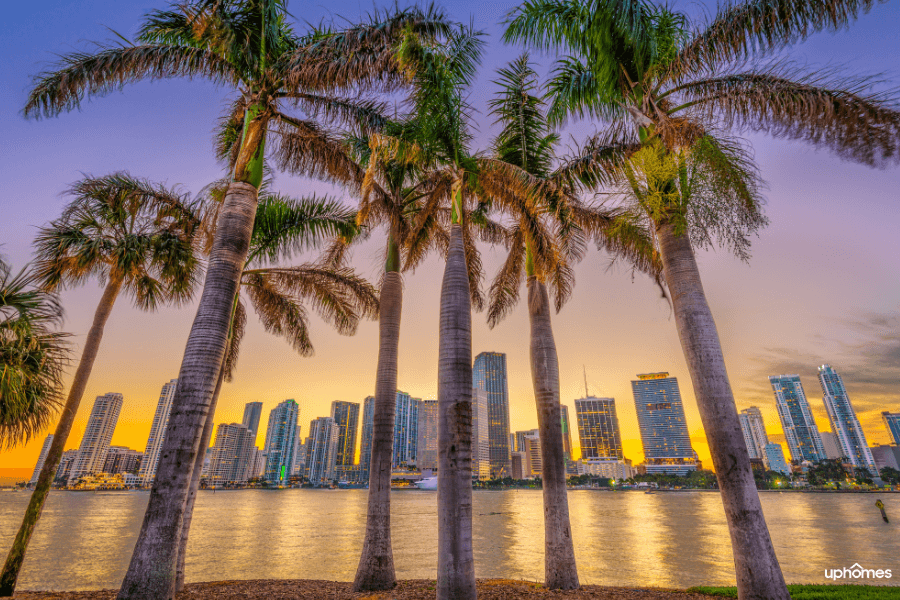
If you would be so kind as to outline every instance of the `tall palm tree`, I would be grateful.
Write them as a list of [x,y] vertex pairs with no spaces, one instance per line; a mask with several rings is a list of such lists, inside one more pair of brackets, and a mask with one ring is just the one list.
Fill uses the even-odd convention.
[[271,128],[283,138],[289,129],[308,152],[305,159],[314,164],[326,159],[314,121],[283,110],[292,103],[310,117],[368,119],[370,104],[336,96],[334,92],[398,81],[391,73],[394,39],[408,29],[427,33],[442,26],[443,14],[412,9],[396,11],[346,32],[318,31],[301,38],[289,27],[286,0],[199,0],[172,5],[170,10],[152,11],[145,19],[135,43],[102,46],[98,53],[65,55],[57,69],[41,76],[24,109],[27,115],[52,115],[77,107],[85,97],[118,89],[124,84],[148,78],[199,77],[236,87],[242,94],[230,109],[235,155],[232,180],[222,206],[203,291],[182,362],[159,467],[132,560],[119,593],[119,598],[167,598],[174,593],[177,552],[193,466],[226,349],[234,302],[253,227],[266,143]]
[[161,186],[135,179],[123,173],[97,178],[88,177],[73,185],[69,192],[74,198],[65,208],[61,217],[39,231],[36,241],[35,279],[44,290],[52,291],[81,284],[95,277],[105,286],[45,462],[28,505],[22,525],[10,551],[0,579],[0,596],[12,596],[28,544],[49,491],[100,346],[104,328],[116,301],[122,292],[130,296],[138,309],[152,311],[161,303],[179,304],[189,300],[193,292],[198,262],[192,246],[194,234],[199,225],[185,197]]
[[[242,274],[229,333],[229,346],[204,428],[200,449],[205,450],[209,445],[214,424],[214,414],[222,381],[232,380],[247,319],[245,304],[241,299],[241,290],[245,293],[267,332],[286,338],[302,357],[313,355],[305,305],[309,305],[342,335],[354,335],[360,318],[372,318],[378,313],[378,300],[374,288],[348,268],[311,263],[290,267],[271,266],[297,253],[312,249],[325,239],[336,235],[350,238],[356,233],[355,214],[331,199],[312,197],[295,200],[269,192],[263,185],[247,261]],[[183,589],[185,573],[184,563],[193,510],[205,453],[201,451],[195,464],[183,522],[176,572],[176,590]],[[208,240],[214,237],[217,209],[221,204],[224,188],[214,186],[207,198],[212,207],[204,219]]]
[[63,312],[56,295],[35,287],[34,275],[24,270],[15,275],[10,265],[0,256],[0,449],[12,447],[27,441],[48,426],[62,405],[63,373],[68,360],[69,350],[66,340],[67,335],[56,330],[62,320]]
[[492,328],[510,312],[518,301],[523,274],[526,281],[531,332],[530,350],[532,374],[541,443],[545,534],[545,586],[552,589],[576,589],[579,584],[568,510],[559,389],[558,357],[551,324],[550,299],[552,293],[557,312],[570,296],[575,281],[569,262],[582,258],[586,233],[595,238],[599,246],[617,257],[624,257],[640,270],[656,272],[649,233],[615,211],[597,210],[584,206],[570,183],[573,171],[579,164],[578,158],[568,160],[552,171],[557,135],[551,132],[546,118],[544,101],[537,95],[538,81],[527,55],[522,55],[507,67],[500,70],[499,91],[490,103],[492,113],[503,128],[493,144],[497,159],[517,167],[533,177],[542,218],[533,221],[528,207],[507,206],[514,223],[506,232],[509,253],[490,289],[488,324]]
[[[711,21],[692,26],[687,16],[645,0],[531,0],[511,13],[505,38],[539,48],[563,49],[571,54],[559,60],[549,86],[551,118],[590,117],[620,125],[606,141],[595,146],[599,156],[626,156],[643,146],[639,167],[653,167],[642,181],[628,182],[634,196],[645,192],[644,205],[652,220],[679,333],[712,456],[731,536],[740,598],[789,598],[761,509],[713,317],[702,288],[694,254],[695,243],[707,242],[716,234],[745,258],[749,235],[765,222],[759,209],[755,170],[739,146],[714,132],[731,129],[761,131],[831,149],[844,158],[875,166],[900,159],[900,114],[889,96],[872,92],[870,82],[807,72],[780,62],[761,62],[766,54],[822,30],[843,28],[874,3],[851,0],[748,0],[722,6]],[[695,210],[685,205],[691,198],[686,171],[688,153],[713,184],[709,203],[694,202]],[[605,165],[587,177],[588,183],[609,182],[614,170]]]

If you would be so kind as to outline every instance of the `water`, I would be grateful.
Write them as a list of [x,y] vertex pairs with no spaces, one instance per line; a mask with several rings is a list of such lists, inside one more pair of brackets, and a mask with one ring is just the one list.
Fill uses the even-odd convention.
[[[188,581],[273,578],[303,578],[351,581],[355,573],[365,524],[366,490],[252,490],[200,492],[186,564]],[[698,584],[723,585],[734,584],[731,548],[718,493],[702,492],[646,494],[581,490],[568,493],[575,546],[582,583],[683,588]],[[780,562],[789,583],[826,583],[824,569],[849,567],[855,563],[871,569],[893,569],[894,578],[873,583],[897,584],[900,574],[900,495],[764,493],[760,496]],[[126,570],[148,498],[147,492],[52,492],[28,552],[18,589],[63,590],[117,588]],[[474,492],[474,545],[477,576],[543,580],[542,496],[538,490]],[[398,578],[435,578],[437,558],[436,499],[435,492],[407,491],[392,493],[393,548]],[[29,497],[26,493],[0,493],[0,552],[5,553],[14,536]],[[883,500],[892,523],[884,523],[874,505],[877,496]]]

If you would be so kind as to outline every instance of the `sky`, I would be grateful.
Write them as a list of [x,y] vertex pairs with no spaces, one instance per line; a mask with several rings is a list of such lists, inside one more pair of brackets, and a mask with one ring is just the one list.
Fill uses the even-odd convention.
[[[870,444],[890,442],[879,412],[900,410],[900,245],[896,233],[900,215],[900,168],[877,170],[850,163],[805,145],[746,133],[767,184],[766,213],[771,223],[753,240],[752,257],[746,264],[721,249],[697,252],[707,296],[717,324],[738,408],[760,407],[771,439],[785,445],[767,375],[800,374],[820,430],[830,431],[816,374],[817,366],[827,362],[841,372]],[[0,234],[0,252],[18,269],[28,262],[36,229],[58,215],[67,201],[65,189],[85,174],[102,175],[122,170],[194,193],[223,174],[213,155],[211,134],[234,91],[197,80],[142,82],[85,103],[80,110],[43,120],[25,119],[21,113],[33,76],[52,64],[59,54],[90,49],[92,43],[133,36],[143,13],[164,6],[163,1],[35,0],[7,9],[8,26],[0,34],[0,128],[4,138],[0,174],[5,186]],[[575,296],[553,320],[560,361],[561,399],[574,419],[574,400],[588,394],[615,398],[626,457],[638,464],[643,458],[630,382],[640,373],[665,371],[678,378],[693,444],[707,467],[709,453],[670,307],[649,282],[593,249],[576,268]],[[378,323],[364,321],[354,337],[341,337],[317,319],[311,327],[316,356],[302,359],[283,340],[267,335],[251,313],[234,382],[223,387],[215,422],[240,422],[245,402],[263,401],[263,423],[276,404],[290,397],[300,402],[304,437],[311,419],[328,414],[332,400],[361,401],[374,392]],[[67,448],[79,445],[95,396],[114,391],[124,394],[124,405],[112,442],[143,451],[162,384],[176,377],[196,305],[143,314],[122,296],[113,310]],[[882,74],[888,88],[898,85],[900,3],[877,6],[845,31],[817,34],[782,55],[804,67],[840,67],[850,74]],[[399,362],[399,387],[417,397],[434,399],[437,389],[439,288],[443,268],[439,257],[434,257],[406,276]],[[502,21],[516,0],[442,2],[453,17],[486,30],[488,47],[469,100],[478,111],[475,146],[486,149],[497,130],[487,112],[498,69],[522,53],[522,48],[501,43]],[[528,356],[527,316],[524,305],[491,331],[482,312],[473,316],[473,353],[496,351],[508,354],[511,431],[537,427]],[[66,311],[65,330],[73,333],[77,357],[101,293],[98,283],[91,282],[61,295]],[[322,20],[352,21],[373,8],[372,3],[337,0],[327,3],[289,3],[299,29]],[[0,453],[0,476],[31,472],[47,431],[22,447]],[[353,265],[372,281],[378,281],[383,234],[377,233],[354,251]],[[277,174],[276,189],[296,197],[318,191],[335,193],[350,205],[353,199],[323,183]],[[563,140],[578,141],[596,131],[596,124],[586,121],[568,126]],[[501,251],[483,247],[486,273],[491,278],[504,258]],[[715,2],[674,2],[674,6],[696,16],[715,8]],[[532,55],[543,74],[554,56]],[[314,257],[297,256],[294,265]],[[256,443],[263,446],[264,426]]]

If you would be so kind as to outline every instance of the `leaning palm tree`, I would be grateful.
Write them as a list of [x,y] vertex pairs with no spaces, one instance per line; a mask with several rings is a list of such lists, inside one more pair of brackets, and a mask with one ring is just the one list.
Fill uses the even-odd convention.
[[135,306],[142,310],[151,311],[161,304],[181,304],[190,299],[194,288],[198,263],[192,244],[199,223],[185,197],[171,190],[121,174],[96,178],[88,177],[75,184],[68,192],[75,197],[66,207],[61,217],[39,231],[36,241],[35,277],[43,289],[52,291],[81,284],[95,277],[105,286],[46,459],[30,501],[21,527],[0,576],[0,596],[12,596],[31,535],[40,516],[98,352],[106,323],[118,298],[123,292],[131,297]]
[[[307,305],[311,307],[341,335],[354,335],[360,318],[372,318],[378,314],[378,300],[374,288],[348,268],[314,263],[288,267],[272,266],[277,262],[289,259],[295,253],[311,250],[327,239],[336,236],[348,238],[356,234],[355,213],[331,199],[315,197],[292,199],[271,192],[263,185],[248,256],[242,275],[229,332],[229,345],[204,428],[200,446],[204,451],[209,445],[214,424],[214,414],[222,382],[232,380],[247,319],[247,312],[240,293],[244,291],[267,332],[285,338],[302,357],[312,356],[314,350],[309,333]],[[183,589],[185,573],[184,563],[192,516],[205,453],[201,451],[195,464],[183,523],[177,562],[177,591]],[[214,186],[206,197],[209,206],[204,219],[207,241],[212,240],[224,190],[223,186]]]
[[[158,470],[132,560],[120,590],[119,598],[166,598],[174,593],[177,550],[193,465],[226,350],[234,303],[253,228],[266,144],[270,129],[278,130],[282,138],[289,130],[305,149],[307,161],[316,164],[326,160],[329,149],[325,147],[311,118],[351,118],[365,123],[370,115],[370,103],[339,96],[337,92],[398,81],[391,71],[394,40],[406,29],[427,33],[443,27],[444,15],[415,9],[394,11],[346,32],[322,31],[301,38],[289,27],[286,0],[195,0],[148,13],[135,42],[104,46],[96,53],[66,55],[57,69],[41,76],[25,107],[26,115],[53,115],[79,106],[87,96],[106,93],[138,80],[179,77],[199,77],[235,87],[242,93],[229,112],[235,152],[233,176],[223,203],[204,288],[185,350]],[[293,103],[299,110],[299,115],[286,110]]]
[[24,270],[15,275],[9,264],[0,256],[0,449],[6,449],[24,443],[49,426],[62,404],[63,372],[68,360],[69,350],[66,340],[67,335],[56,330],[62,320],[63,312],[56,295],[35,286],[34,275]]
[[[757,201],[754,168],[738,145],[716,132],[731,129],[761,131],[827,148],[850,160],[875,165],[900,160],[900,113],[890,96],[871,92],[871,81],[833,77],[828,72],[808,73],[782,62],[761,62],[766,54],[824,29],[841,29],[874,4],[852,0],[750,0],[724,5],[710,22],[692,27],[686,16],[645,0],[531,0],[512,12],[505,39],[544,49],[563,49],[571,54],[559,60],[549,86],[551,118],[558,121],[571,116],[595,118],[620,125],[606,142],[595,145],[598,158],[624,157],[643,146],[640,162],[657,170],[628,185],[634,195],[645,193],[682,344],[711,451],[731,536],[740,598],[789,598],[761,509],[714,321],[701,285],[693,247],[718,232],[742,256],[746,256],[747,236],[764,223]],[[702,178],[718,182],[716,201],[695,212],[694,227],[690,227],[689,193],[684,164],[689,158],[709,171]],[[586,184],[615,182],[614,169],[599,160],[597,172],[586,174]],[[658,174],[667,172],[671,179],[661,182]]]

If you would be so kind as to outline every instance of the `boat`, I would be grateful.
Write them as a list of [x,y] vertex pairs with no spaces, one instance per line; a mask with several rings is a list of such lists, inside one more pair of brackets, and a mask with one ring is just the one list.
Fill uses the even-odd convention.
[[436,490],[438,483],[438,477],[430,477],[415,482],[416,487],[421,490]]

